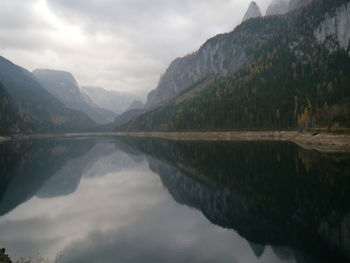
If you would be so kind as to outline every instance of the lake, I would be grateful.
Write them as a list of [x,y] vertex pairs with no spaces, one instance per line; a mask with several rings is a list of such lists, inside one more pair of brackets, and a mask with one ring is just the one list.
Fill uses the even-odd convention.
[[304,149],[292,143],[278,142],[180,142],[157,139],[106,136],[88,137],[56,138],[0,143],[0,247],[4,247],[12,259],[24,258],[46,259],[50,262],[124,262],[141,262],[145,263],[168,262],[250,262],[349,262],[350,255],[350,155],[345,153],[323,153]]

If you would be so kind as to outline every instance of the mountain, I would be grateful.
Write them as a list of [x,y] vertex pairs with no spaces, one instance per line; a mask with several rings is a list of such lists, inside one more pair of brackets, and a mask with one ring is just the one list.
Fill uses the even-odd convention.
[[87,115],[77,111],[69,109],[45,89],[42,86],[38,81],[33,74],[23,68],[16,65],[4,58],[0,56],[0,81],[9,97],[11,102],[18,114],[28,124],[29,128],[18,132],[32,132],[36,133],[53,132],[80,131],[90,128],[96,125]]
[[157,88],[149,94],[146,106],[148,111],[134,118],[127,123],[116,128],[118,130],[149,131],[167,131],[257,129],[288,129],[318,127],[326,128],[350,126],[350,68],[349,47],[350,39],[349,0],[339,0],[333,1],[315,0],[304,7],[284,15],[251,19],[244,22],[229,33],[219,35],[209,40],[196,52],[183,58],[175,59],[161,79]]
[[128,110],[117,116],[114,120],[112,129],[115,127],[119,127],[125,125],[129,122],[133,120],[135,118],[141,115],[146,112],[144,110],[136,109],[130,109],[132,110]]
[[289,6],[288,10],[291,11],[298,9],[311,2],[313,1],[311,0],[290,0]]
[[93,102],[100,107],[107,109],[117,114],[120,114],[126,111],[130,105],[134,100],[141,100],[136,96],[132,95],[115,91],[106,90],[102,88],[96,87],[91,87],[85,86],[81,88],[83,93],[90,97]]
[[142,110],[144,108],[144,104],[140,101],[138,100],[136,100],[132,102],[128,108],[127,111],[130,110],[134,110],[134,109],[138,110]]
[[272,15],[283,14],[287,13],[289,9],[289,0],[273,0],[268,7],[266,12],[266,16]]
[[251,19],[239,26],[233,32],[218,35],[210,39],[205,43],[201,47],[198,51],[184,57],[175,59],[170,65],[163,76],[162,76],[156,89],[150,92],[148,96],[145,108],[150,109],[167,102],[171,99],[177,96],[187,88],[205,79],[216,75],[227,76],[238,71],[252,59],[252,52],[256,46],[261,45],[266,38],[270,38],[278,32],[264,29],[259,26],[260,20]]
[[83,93],[81,92],[77,82],[71,73],[67,72],[54,70],[44,69],[37,69],[32,72],[45,89],[63,103],[66,107],[83,112],[91,118],[96,122],[102,124],[108,123],[113,121],[115,114],[109,110],[103,109],[93,103],[91,99]]
[[252,18],[261,17],[262,15],[262,14],[259,7],[256,3],[257,2],[252,1],[249,6],[243,18],[242,22],[243,22]]
[[19,113],[17,110],[15,105],[14,105],[12,100],[8,93],[6,92],[2,84],[0,82],[0,124],[1,122],[0,129],[0,134],[3,135],[9,135],[22,132],[25,133],[31,132],[26,121]]

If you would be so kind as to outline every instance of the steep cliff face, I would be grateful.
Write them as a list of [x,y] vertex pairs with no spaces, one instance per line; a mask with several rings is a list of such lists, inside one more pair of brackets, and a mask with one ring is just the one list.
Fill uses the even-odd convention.
[[249,6],[247,11],[246,12],[242,21],[243,22],[247,20],[252,18],[261,17],[262,15],[262,14],[259,7],[256,3],[257,2],[252,1]]
[[288,12],[289,4],[289,0],[273,0],[269,6],[268,7],[266,12],[266,16],[272,15],[283,14],[284,14]]
[[224,76],[234,73],[241,69],[243,65],[250,61],[249,50],[251,50],[265,39],[274,34],[274,31],[268,32],[260,30],[259,21],[249,20],[236,28],[235,30],[229,33],[218,35],[208,41],[196,52],[182,58],[178,58],[173,61],[163,76],[162,76],[156,89],[150,92],[145,108],[152,108],[168,101],[176,96],[181,92],[195,83],[207,78],[217,75]]
[[[184,57],[175,59],[161,78],[156,89],[149,93],[145,109],[151,108],[167,102],[175,97],[185,89],[197,82],[215,75],[224,76],[235,73],[243,67],[250,59],[246,51],[254,49],[261,39],[267,38],[267,36],[273,34],[272,30],[264,34],[258,30],[259,28],[258,22],[248,21],[252,18],[261,17],[262,15],[258,6],[255,2],[251,2],[247,11],[243,19],[243,23],[233,31],[229,33],[219,35],[209,40],[197,51]],[[297,9],[310,2],[310,0],[292,0],[289,4],[289,0],[276,0],[271,3],[266,15],[279,14],[283,14],[293,10]],[[251,29],[251,24],[255,24],[256,30]]]
[[[311,108],[313,123],[321,127],[328,125],[349,126],[348,117],[350,71],[348,71],[350,60],[344,51],[349,49],[349,0],[337,0],[333,1],[315,0],[305,7],[283,15],[252,19],[243,23],[230,33],[219,35],[208,41],[195,53],[184,58],[175,60],[162,78],[157,89],[149,94],[146,111],[120,126],[116,126],[116,130],[155,131],[197,131],[210,130],[295,128],[302,124],[300,117],[307,108]],[[340,109],[336,118],[328,117],[332,115],[327,104]],[[320,109],[318,105],[325,105],[321,110],[321,116],[317,113]],[[325,52],[325,47],[334,53]]]
[[316,29],[315,28],[314,35],[319,43],[325,43],[326,48],[330,51],[335,51],[339,47],[349,51],[350,37],[350,2],[342,5],[333,12],[331,13],[327,13],[324,17],[324,19]]

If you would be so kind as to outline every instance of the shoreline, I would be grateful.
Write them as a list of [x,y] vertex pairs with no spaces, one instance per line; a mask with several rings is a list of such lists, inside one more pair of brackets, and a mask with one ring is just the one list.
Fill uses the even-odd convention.
[[11,140],[11,138],[10,137],[6,137],[0,136],[0,143],[3,142]]
[[73,133],[51,134],[46,134],[26,135],[15,137],[0,137],[0,142],[19,139],[38,139],[43,138],[66,137],[89,136],[125,136],[151,138],[158,138],[181,141],[285,141],[294,143],[303,148],[325,152],[350,152],[350,135],[340,135],[324,133],[316,133],[310,132],[300,133],[296,131],[230,131],[228,132],[108,132],[86,133]]
[[135,132],[127,133],[127,135],[135,137],[164,138],[162,139],[185,141],[193,141],[197,140],[208,141],[285,141],[294,143],[305,149],[315,150],[325,152],[350,152],[350,135],[338,135],[323,133],[316,134],[311,132],[300,133],[296,131],[232,131],[230,132],[148,132],[150,133],[142,132]]

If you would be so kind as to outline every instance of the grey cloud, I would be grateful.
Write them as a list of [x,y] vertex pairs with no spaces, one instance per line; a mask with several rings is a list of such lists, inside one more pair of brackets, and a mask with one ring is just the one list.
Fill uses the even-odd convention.
[[[13,0],[9,1],[1,1],[0,16],[0,29],[13,30],[27,30],[31,28],[51,28],[47,24],[43,23],[43,21],[40,17],[36,16],[32,9],[33,1],[26,0],[20,1],[22,0]],[[11,35],[8,36],[11,37]]]
[[[123,91],[146,92],[155,87],[161,74],[165,71],[170,62],[178,56],[183,56],[198,49],[205,40],[219,33],[230,31],[239,23],[250,1],[245,0],[87,0],[2,0],[0,12],[0,53],[17,63],[32,70],[39,67],[56,68],[72,72],[76,77],[81,85],[92,85]],[[47,17],[38,15],[36,8],[39,3],[46,4],[53,16],[67,25],[75,27],[81,30],[81,35],[70,34],[66,36],[64,29],[61,33],[53,24],[48,23]],[[270,0],[256,0],[264,9]]]
[[233,232],[221,229],[210,224],[205,218],[198,216],[198,212],[184,207],[179,214],[178,206],[171,200],[158,204],[151,209],[140,215],[139,220],[131,224],[129,224],[115,231],[101,232],[93,232],[85,239],[69,245],[63,252],[64,257],[62,262],[122,262],[126,263],[137,262],[194,262],[228,262],[232,263],[237,262],[236,254],[245,254],[249,258],[252,254],[246,243],[236,236]]

